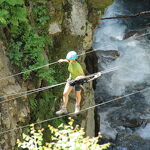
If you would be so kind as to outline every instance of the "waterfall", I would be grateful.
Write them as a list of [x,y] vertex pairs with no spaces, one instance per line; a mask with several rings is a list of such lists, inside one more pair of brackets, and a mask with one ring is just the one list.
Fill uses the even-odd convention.
[[[112,75],[111,79],[108,83],[107,89],[111,95],[115,96],[119,96],[125,92],[126,88],[132,84],[136,84],[146,82],[150,83],[148,80],[150,73],[150,55],[149,57],[150,49],[149,41],[150,35],[150,28],[146,27],[149,22],[149,16],[140,16],[140,17],[125,19],[120,19],[106,20],[102,21],[94,36],[94,41],[93,48],[101,51],[105,51],[114,50],[119,51],[120,56],[113,62],[109,63],[105,61],[101,64],[103,69],[110,68],[114,66],[119,66],[122,68]],[[121,15],[128,15],[143,11],[149,10],[150,6],[146,4],[145,0],[145,6],[142,5],[143,2],[139,2],[135,4],[135,1],[123,1],[117,0],[114,4],[110,6],[104,16],[105,17],[109,17]],[[101,54],[102,53],[98,52],[97,54],[100,58]],[[136,4],[136,9],[135,7]]]
[[[127,94],[137,90],[140,90],[150,86],[150,29],[149,25],[150,21],[150,16],[148,15],[132,18],[117,19],[107,20],[102,20],[99,25],[94,35],[93,49],[98,49],[97,55],[98,59],[98,67],[99,71],[100,71],[117,66],[121,67],[120,69],[112,73],[105,75],[98,79],[95,92],[95,97],[97,102],[106,101],[113,97],[115,97]],[[124,102],[120,102],[120,106],[113,104],[99,109],[101,119],[100,126],[100,131],[114,139],[119,143],[115,136],[121,132],[125,133],[121,136],[129,135],[127,134],[135,133],[141,138],[150,140],[150,136],[144,135],[148,132],[150,132],[150,124],[144,128],[140,123],[141,120],[147,122],[150,118],[150,91],[146,91],[146,92],[124,99]],[[116,0],[107,10],[103,17],[112,17],[122,15],[130,15],[135,14],[139,12],[146,11],[150,10],[150,0]],[[139,123],[138,127],[131,128],[131,119],[135,119]],[[126,144],[120,144],[125,146],[128,150],[129,146]],[[124,122],[126,122],[130,125],[126,127]],[[130,129],[130,132],[127,132],[127,129]],[[149,150],[144,148],[140,150]],[[103,125],[106,125],[104,130]],[[122,117],[126,118],[124,121]],[[142,111],[140,107],[143,107]],[[119,121],[114,119],[120,119]],[[134,140],[133,143],[137,143]],[[150,144],[147,145],[150,147]],[[133,150],[137,148],[133,148]]]

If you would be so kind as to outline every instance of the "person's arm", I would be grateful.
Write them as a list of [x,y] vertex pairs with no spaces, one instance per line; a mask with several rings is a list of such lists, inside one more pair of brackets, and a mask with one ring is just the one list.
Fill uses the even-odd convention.
[[70,81],[71,79],[71,73],[70,73],[68,78],[67,81]]
[[60,63],[64,62],[68,62],[68,63],[70,62],[66,59],[59,59],[58,62]]
[[80,74],[78,77],[77,76],[75,80],[79,80],[85,78],[86,77],[82,68],[80,64],[79,66],[79,70],[78,70]]
[[79,76],[74,79],[77,80],[78,80],[86,78],[85,74],[84,73]]

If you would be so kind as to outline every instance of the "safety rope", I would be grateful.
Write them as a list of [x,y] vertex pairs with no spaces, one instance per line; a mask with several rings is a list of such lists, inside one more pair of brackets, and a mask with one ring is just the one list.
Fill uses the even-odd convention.
[[[5,100],[0,101],[0,104],[5,103],[10,101],[15,100],[22,97],[36,93],[42,91],[52,88],[62,85],[66,84],[68,82],[64,82],[57,84],[49,86],[48,86],[41,88],[36,89],[27,91],[14,94],[13,95],[13,96],[16,95],[21,95],[19,96]],[[2,97],[7,97],[7,95],[6,95]],[[12,96],[12,95],[8,95],[11,96]]]
[[[23,96],[24,96],[29,93],[31,92],[32,93],[42,91],[46,88],[46,89],[53,88],[51,87],[55,86],[53,87],[58,86],[60,85],[58,84],[54,85],[45,87],[32,90],[22,92],[18,93],[10,94],[2,96],[0,96],[0,98],[3,98],[17,95],[21,94],[25,94]],[[17,96],[19,97],[8,99],[8,100],[4,100],[0,102],[0,104],[4,102],[5,101],[5,102],[9,102],[10,100],[14,100],[14,99],[22,97],[22,96]],[[80,54],[79,56],[80,56],[96,51],[98,51],[98,48],[97,50],[93,50],[85,53]],[[19,74],[26,73],[24,72],[20,72],[22,73],[14,74],[15,75],[4,77],[6,78],[18,75]],[[148,34],[144,34],[137,36],[136,37],[136,38],[147,35],[149,35],[150,33],[146,33]],[[31,69],[34,70],[47,66],[45,64],[44,66],[41,66],[37,68]],[[59,62],[52,62],[54,63],[47,64],[48,67],[48,65],[52,65],[57,63]],[[64,84],[67,82],[62,82],[64,83],[60,83],[60,84]],[[25,72],[30,71],[32,70],[28,70]],[[5,78],[1,78],[0,80],[4,79]],[[97,74],[96,72],[95,74]],[[94,75],[93,73],[92,75]]]
[[66,83],[67,82],[63,82],[61,83],[49,86],[46,86],[44,87],[31,90],[21,92],[17,93],[10,94],[2,96],[0,96],[0,98],[3,98],[17,95],[30,93],[31,92],[37,91],[38,90],[39,91],[43,89],[52,88],[56,86],[58,86]]
[[[0,103],[0,104],[12,101],[13,100],[17,99],[21,97],[29,95],[35,93],[46,90],[52,88],[62,85],[66,84],[68,82],[64,82],[57,84],[53,85],[40,88],[39,88],[32,90],[22,92],[18,93],[11,94],[2,96],[0,98],[4,98],[13,96],[17,95],[21,95],[19,96],[5,100],[1,100]],[[119,66],[112,68],[99,72],[88,75],[83,78],[84,79],[92,77],[95,79],[101,76],[100,75],[100,74],[104,74],[115,71],[119,69]],[[72,82],[76,81],[74,80],[70,81]]]
[[[0,81],[6,79],[11,78],[9,77],[14,77],[25,73],[40,69],[44,67],[50,66],[58,63],[58,61],[56,61],[42,66],[39,66],[39,67],[28,70],[15,74],[11,75],[1,78],[0,77]],[[94,52],[101,50],[99,49],[93,49],[95,50],[88,51],[84,53],[79,54],[78,56],[80,56]],[[135,37],[136,38],[143,37],[141,36],[149,35],[150,33],[145,33],[147,34],[143,34]]]
[[[34,71],[40,69],[44,67],[50,66],[58,63],[58,61],[56,61],[42,66],[40,66],[36,68],[31,69],[18,73],[11,75],[1,78],[0,77],[0,81],[6,79],[11,78],[9,77],[13,77],[29,72]],[[97,49],[98,50],[93,50],[83,53],[82,53],[77,56],[81,56],[89,53],[91,53],[99,50]]]
[[[17,76],[22,74],[36,70],[40,69],[44,67],[50,66],[58,63],[58,61],[55,62],[54,62],[41,66],[39,66],[39,67],[28,70],[15,74],[11,75],[1,78],[0,77],[0,81],[3,80],[8,79],[8,78]],[[83,53],[77,56],[80,56],[91,53],[97,51],[99,51],[99,49],[97,49]],[[143,34],[135,37],[137,38],[147,35],[149,35],[150,33],[145,33],[147,34]]]
[[130,40],[130,38],[135,38],[144,37],[142,36],[150,35],[150,33],[145,33],[147,34],[142,34],[138,36],[132,36],[125,40]]
[[28,70],[15,74],[11,75],[1,78],[0,77],[0,81],[6,79],[11,78],[9,77],[14,77],[22,74],[36,70],[40,69],[44,67],[50,66],[58,63],[59,62],[54,62],[47,64],[39,67]]
[[[112,102],[123,99],[123,98],[128,97],[132,95],[134,95],[138,93],[141,93],[147,90],[150,90],[150,87],[146,88],[145,88],[141,90],[135,92],[129,93],[131,94],[126,94],[126,95],[115,98],[99,104],[91,106],[87,108],[80,110],[80,111],[79,113],[92,109],[96,107],[111,103]],[[63,115],[55,117],[41,121],[34,123],[31,124],[34,125],[41,124],[47,122],[48,122],[53,120],[62,118],[68,116],[77,114],[73,112],[72,112],[64,115]],[[21,126],[17,128],[13,128],[8,130],[6,130],[2,132],[0,132],[0,135],[13,131],[25,128],[26,127],[28,127],[32,125],[30,124],[22,126]]]
[[123,15],[112,17],[104,17],[100,19],[102,20],[114,19],[125,18],[137,17],[140,16],[150,14],[150,11],[143,11],[145,12],[141,12],[131,15]]

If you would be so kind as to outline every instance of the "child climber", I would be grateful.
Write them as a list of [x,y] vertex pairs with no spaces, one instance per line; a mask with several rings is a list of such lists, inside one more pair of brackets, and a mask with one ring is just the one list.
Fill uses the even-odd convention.
[[[67,62],[69,64],[68,69],[69,73],[70,71],[69,79],[68,77],[67,82],[64,89],[63,96],[63,103],[62,108],[58,111],[55,113],[58,115],[65,114],[67,113],[67,109],[68,97],[74,86],[75,90],[76,96],[76,98],[75,113],[78,113],[80,110],[81,95],[81,91],[82,87],[81,87],[80,83],[77,82],[79,80],[84,78],[85,76],[83,70],[81,66],[77,61],[78,56],[76,52],[75,51],[71,51],[67,54],[66,59],[62,59],[58,60],[59,63],[63,62]],[[72,82],[70,81],[72,80],[76,80],[76,82]]]

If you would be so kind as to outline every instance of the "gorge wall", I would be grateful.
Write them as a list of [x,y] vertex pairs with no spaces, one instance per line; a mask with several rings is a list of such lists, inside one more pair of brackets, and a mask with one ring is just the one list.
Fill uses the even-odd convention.
[[[29,115],[30,111],[29,108],[28,103],[25,99],[25,97],[14,100],[10,102],[2,103],[1,102],[0,109],[0,132],[2,132],[5,130],[12,129],[10,128],[15,128],[20,125],[21,125],[27,121],[28,119],[29,121]],[[9,79],[0,81],[1,84],[0,85],[1,96],[17,93],[24,91],[27,89],[25,85],[20,85],[18,81],[16,81],[14,77],[10,77]],[[6,56],[6,49],[3,42],[1,40],[0,42],[0,70],[1,72],[0,77],[2,78],[8,76],[12,74],[12,71],[10,67],[10,62]],[[5,150],[12,149],[15,145],[18,137],[18,133],[20,133],[21,132],[17,132],[13,131],[9,133],[6,133],[0,137],[0,148],[1,150]],[[11,98],[13,98],[13,96],[9,97],[7,97],[1,98],[1,101],[7,100]]]
[[[51,38],[51,42],[42,53],[38,56],[43,59],[43,55],[45,60],[45,61],[51,62],[57,60],[61,58],[65,58],[67,52],[73,49],[80,54],[85,52],[91,50],[93,37],[93,33],[99,21],[99,17],[104,13],[106,7],[112,3],[112,0],[88,0],[90,1],[82,0],[62,0],[40,1],[35,2],[29,1],[25,1],[23,8],[27,8],[29,21],[33,27],[35,26],[37,34],[41,34],[43,32],[43,28],[41,32],[37,26],[36,21],[40,22],[42,17],[34,20],[34,16],[32,13],[36,8],[41,9],[41,8],[45,10],[45,5],[48,10],[48,14],[49,18],[48,23],[44,29],[48,33]],[[0,116],[1,122],[0,124],[1,132],[24,125],[34,122],[41,117],[36,118],[33,113],[30,109],[31,107],[27,97],[22,97],[22,98],[6,103],[0,105]],[[23,81],[21,77],[12,77],[6,80],[1,80],[0,88],[1,90],[1,96],[9,94],[13,94],[19,92],[33,89],[37,87],[42,87],[42,79],[38,79],[33,73],[29,81]],[[19,72],[19,68],[14,65],[10,61],[7,56],[8,48],[9,38],[13,38],[14,34],[11,35],[10,29],[10,25],[6,26],[1,26],[0,53],[0,67],[1,73],[0,77],[2,78],[15,73]],[[94,110],[91,109],[81,114],[76,121],[78,123],[85,129],[86,135],[91,136],[95,136],[95,131]],[[0,139],[0,149],[5,150],[15,149],[16,140],[20,135],[22,131],[20,130],[16,130],[11,132],[3,134]],[[85,85],[85,89],[82,96],[82,109],[86,108],[95,104],[92,85],[93,84],[89,83]],[[90,58],[85,60],[85,55],[81,57],[80,56],[79,61],[82,65],[84,69],[85,73],[93,73],[94,69],[86,69],[93,63],[90,64]],[[75,100],[73,91],[69,99],[68,111],[74,111]],[[67,76],[67,73],[63,70],[59,73],[62,78]],[[34,105],[38,99],[39,95],[34,94],[33,98],[35,98]],[[17,49],[22,52],[24,43]],[[57,103],[57,107],[52,108],[53,113],[58,109],[58,103]],[[22,35],[18,35],[16,39],[20,40]],[[49,118],[46,113],[44,117],[45,119]],[[85,61],[90,65],[86,67]],[[9,99],[11,97],[7,97],[1,100]],[[59,91],[59,95],[61,95],[62,91]],[[37,110],[38,114],[41,114],[39,110]],[[62,67],[58,66],[57,70]],[[50,101],[47,105],[51,105]],[[61,102],[58,99],[57,102]],[[65,81],[65,78],[62,80]],[[19,63],[22,61],[21,59]]]

